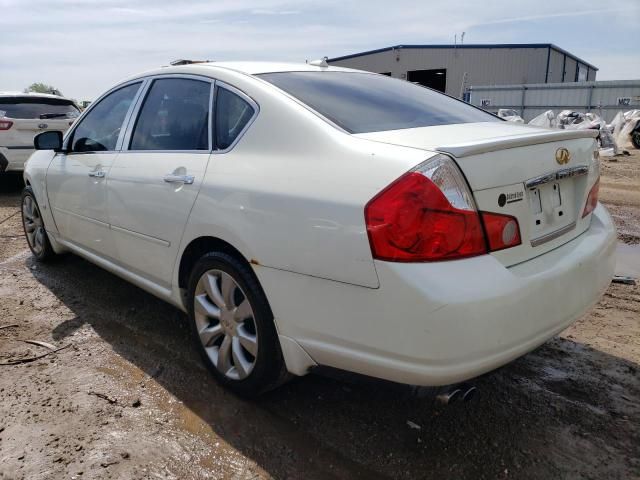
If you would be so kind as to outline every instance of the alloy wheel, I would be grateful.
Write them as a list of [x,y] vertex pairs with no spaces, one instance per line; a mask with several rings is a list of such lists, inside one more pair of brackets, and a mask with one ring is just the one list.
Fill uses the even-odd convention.
[[196,286],[194,298],[194,317],[199,338],[209,358],[218,371],[226,377],[233,380],[241,380],[249,376],[255,366],[258,350],[258,338],[253,309],[246,294],[232,276],[221,270],[214,269],[206,272],[201,276]]

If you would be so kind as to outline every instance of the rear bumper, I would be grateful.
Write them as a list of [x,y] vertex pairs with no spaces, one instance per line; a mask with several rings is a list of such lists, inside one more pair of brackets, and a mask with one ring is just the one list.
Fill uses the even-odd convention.
[[33,147],[29,146],[23,147],[6,147],[0,146],[0,173],[4,171],[23,171],[25,163],[34,151]]
[[262,268],[256,270],[275,313],[279,333],[295,339],[316,363],[403,383],[419,385],[442,385],[466,380],[497,368],[532,350],[567,327],[596,303],[608,286],[614,272],[616,239],[614,226],[606,210],[601,205],[594,211],[590,228],[567,244],[524,263],[507,268],[491,255],[456,261],[430,264],[407,264],[375,262],[380,281],[380,289],[369,289]]

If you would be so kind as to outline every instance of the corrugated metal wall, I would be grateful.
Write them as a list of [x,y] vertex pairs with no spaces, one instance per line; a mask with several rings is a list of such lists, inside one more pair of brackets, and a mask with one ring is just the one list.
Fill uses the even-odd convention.
[[332,65],[358,69],[380,73],[390,72],[392,77],[405,79],[408,71],[427,69],[446,69],[446,94],[460,97],[464,73],[467,72],[467,86],[475,84],[499,85],[504,84],[545,82],[545,77],[548,52],[548,48],[525,48],[509,49],[505,48],[425,49],[411,49],[407,48],[380,52],[331,62]]
[[584,112],[593,112],[602,116],[607,122],[611,121],[617,112],[640,108],[640,80],[621,81],[580,82],[572,83],[516,85],[506,86],[471,86],[470,103],[495,113],[499,108],[508,108],[515,109],[527,121],[547,110],[554,110],[556,114],[562,110],[569,109]]
[[549,65],[549,69],[546,83],[554,83],[563,81],[562,76],[563,70],[563,66],[565,62],[565,56],[561,52],[554,50],[550,51]]
[[[578,63],[565,52],[549,46],[514,47],[508,46],[484,46],[475,48],[471,45],[464,45],[464,48],[454,48],[446,46],[393,48],[375,52],[359,54],[342,59],[330,60],[331,65],[347,67],[379,73],[391,73],[392,77],[406,79],[408,71],[432,69],[446,69],[446,93],[460,98],[462,90],[464,74],[467,73],[465,88],[471,85],[505,85],[562,82],[573,82],[578,68]],[[596,71],[590,68],[589,73],[591,78],[595,78]],[[580,64],[586,69],[586,65]]]

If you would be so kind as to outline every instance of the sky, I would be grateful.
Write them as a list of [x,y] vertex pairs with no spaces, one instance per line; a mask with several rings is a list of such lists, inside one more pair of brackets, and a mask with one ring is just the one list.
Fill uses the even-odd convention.
[[36,81],[54,85],[67,96],[80,100],[91,100],[127,76],[164,65],[175,59],[306,61],[327,56],[332,57],[400,44],[450,44],[465,31],[464,43],[553,43],[599,68],[597,80],[640,79],[640,0],[479,0],[430,1],[426,0],[315,0],[136,0],[0,0],[0,91],[21,90]]

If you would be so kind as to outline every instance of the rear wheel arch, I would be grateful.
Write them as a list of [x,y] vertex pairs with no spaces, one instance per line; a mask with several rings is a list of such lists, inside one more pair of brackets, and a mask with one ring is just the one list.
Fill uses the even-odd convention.
[[194,239],[189,243],[182,253],[179,266],[178,275],[178,284],[179,288],[184,289],[188,288],[189,277],[197,261],[204,255],[211,252],[219,252],[226,253],[243,262],[250,268],[250,263],[244,255],[239,250],[229,243],[217,237],[206,236]]

